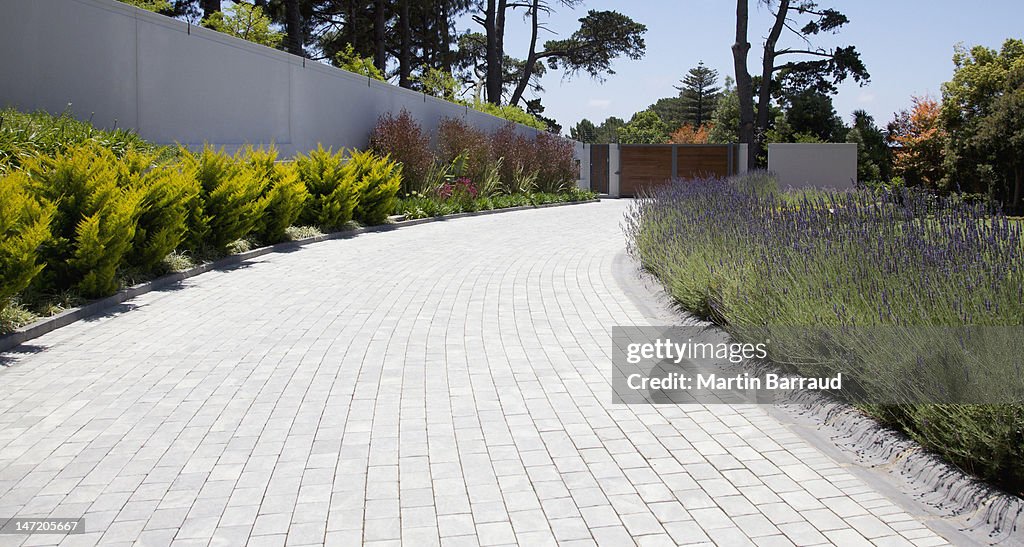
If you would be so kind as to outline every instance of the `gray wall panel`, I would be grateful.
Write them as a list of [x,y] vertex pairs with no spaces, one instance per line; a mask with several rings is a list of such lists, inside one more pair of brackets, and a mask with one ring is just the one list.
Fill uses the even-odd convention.
[[857,145],[853,143],[769,143],[768,148],[768,169],[776,174],[780,187],[848,189],[854,188],[857,182]]
[[[139,130],[145,136],[159,142],[181,142],[192,146],[207,141],[221,144],[266,143],[273,141],[290,145],[292,138],[289,128],[290,68],[286,58],[266,56],[227,44],[216,44],[213,37],[201,39],[198,32],[213,33],[205,29],[191,29],[194,35],[190,36],[181,29],[157,24],[145,24],[138,37],[140,116]],[[211,45],[221,45],[211,52]]]
[[[121,127],[137,127],[135,40],[134,8],[117,5],[85,5],[73,2],[3,0],[0,17],[13,25],[0,35],[4,53],[0,66],[5,82],[21,81],[12,86],[10,93],[4,88],[0,102],[13,104],[25,110],[43,109],[55,113],[62,112],[70,102],[76,116],[86,119],[92,116],[97,126],[111,128],[116,123]],[[103,51],[105,55],[96,55],[95,51]]]
[[[71,102],[73,115],[107,129],[115,125],[136,129],[142,137],[162,144],[183,143],[195,148],[206,142],[234,151],[243,143],[264,144],[274,141],[284,156],[307,151],[319,143],[336,148],[365,148],[369,133],[381,114],[406,109],[432,134],[443,117],[458,117],[483,130],[494,131],[506,121],[458,105],[330,67],[108,0],[0,0],[0,47],[6,54],[0,57],[0,105],[59,113]],[[519,131],[533,135],[536,130],[519,125]]]

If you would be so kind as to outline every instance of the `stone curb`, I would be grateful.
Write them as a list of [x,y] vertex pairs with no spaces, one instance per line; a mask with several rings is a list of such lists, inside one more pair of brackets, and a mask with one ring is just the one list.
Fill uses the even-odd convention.
[[519,211],[599,202],[600,198],[582,201],[553,203],[534,206],[521,206],[472,212],[467,212],[438,217],[398,221],[393,223],[357,228],[259,248],[200,265],[185,271],[170,274],[120,290],[111,296],[100,299],[80,307],[69,309],[20,328],[11,333],[0,336],[0,352],[7,351],[19,345],[77,321],[92,316],[135,297],[160,289],[209,271],[227,268],[267,254],[293,250],[309,244],[330,240],[351,238],[359,234],[388,231],[404,227],[468,217]]

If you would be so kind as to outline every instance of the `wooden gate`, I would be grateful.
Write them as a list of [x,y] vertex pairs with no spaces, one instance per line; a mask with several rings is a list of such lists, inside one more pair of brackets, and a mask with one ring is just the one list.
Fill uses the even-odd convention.
[[590,144],[590,182],[592,191],[605,194],[609,192],[609,144]]
[[657,144],[619,145],[620,161],[620,196],[637,196],[644,190],[676,178],[686,179],[708,176],[730,176],[739,169],[739,147],[733,144],[697,145]]

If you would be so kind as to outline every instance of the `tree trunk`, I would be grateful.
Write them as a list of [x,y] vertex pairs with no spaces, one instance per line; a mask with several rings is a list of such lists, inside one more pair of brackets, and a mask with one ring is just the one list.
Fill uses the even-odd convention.
[[203,20],[207,19],[215,13],[221,11],[221,0],[201,0],[201,7],[203,11]]
[[448,73],[452,73],[452,58],[450,46],[451,38],[451,33],[449,17],[448,6],[444,5],[438,15],[439,57],[440,63],[443,70]]
[[751,46],[747,39],[748,15],[748,0],[737,0],[736,40],[732,47],[738,99],[740,108],[740,123],[739,132],[740,142],[748,145],[748,154],[747,161],[748,169],[756,168],[756,153],[754,139],[753,84],[747,68],[747,56]]
[[411,48],[412,48],[410,10],[410,0],[400,0],[400,11],[399,15],[400,33],[399,72],[399,87],[410,88],[412,83],[411,76],[412,69]]
[[501,42],[499,35],[498,14],[504,8],[498,7],[504,5],[503,0],[487,0],[485,17],[486,47],[486,95],[487,101],[493,104],[500,104],[502,91]]
[[383,73],[386,68],[386,29],[385,0],[375,0],[374,7],[374,65]]
[[497,78],[497,95],[498,105],[501,101],[501,96],[504,89],[504,34],[507,4],[507,0],[498,0],[496,18],[495,22],[496,26],[496,41],[497,49],[496,54],[497,68],[496,72]]
[[300,56],[305,56],[303,45],[302,15],[300,11],[299,0],[286,0],[285,5],[285,12],[287,43],[287,52]]
[[780,0],[775,22],[764,44],[762,64],[761,84],[759,92],[756,116],[755,149],[755,157],[761,157],[764,153],[764,141],[770,120],[771,85],[773,76],[777,42],[784,28],[788,14],[790,0]]
[[528,56],[524,64],[523,72],[517,85],[509,102],[510,105],[515,105],[519,103],[528,85],[534,70],[537,59],[536,46],[538,38],[539,28],[539,8],[540,0],[533,0],[530,14],[531,16],[531,38],[529,48]]

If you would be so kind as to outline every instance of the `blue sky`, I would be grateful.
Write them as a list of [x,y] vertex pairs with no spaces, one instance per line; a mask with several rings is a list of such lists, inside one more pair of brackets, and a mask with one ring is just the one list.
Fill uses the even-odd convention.
[[[834,100],[837,111],[847,122],[853,109],[864,108],[883,126],[897,110],[908,107],[911,95],[929,94],[940,97],[941,83],[951,78],[953,46],[959,42],[996,48],[1007,38],[1024,38],[1024,3],[1019,0],[984,0],[968,4],[952,0],[862,0],[851,2],[822,0],[819,4],[837,7],[851,19],[837,36],[826,36],[820,44],[856,45],[872,77],[868,86],[845,83]],[[658,99],[676,93],[672,85],[701,60],[724,76],[733,74],[730,46],[734,39],[735,2],[728,0],[648,0],[630,1],[590,0],[575,11],[563,9],[552,17],[548,26],[566,36],[579,25],[575,21],[589,9],[619,11],[648,26],[646,37],[647,53],[642,61],[619,60],[613,65],[616,72],[602,84],[584,75],[563,82],[560,72],[550,74],[543,79],[545,114],[559,121],[567,133],[570,126],[585,117],[597,123],[611,115],[626,119]],[[752,73],[760,71],[760,45],[771,24],[771,16],[757,0],[751,0],[750,40],[753,46],[747,63]],[[528,42],[528,27],[520,15],[512,15],[507,23],[506,52],[514,57],[525,58]],[[460,29],[480,30],[479,26],[460,20]]]

